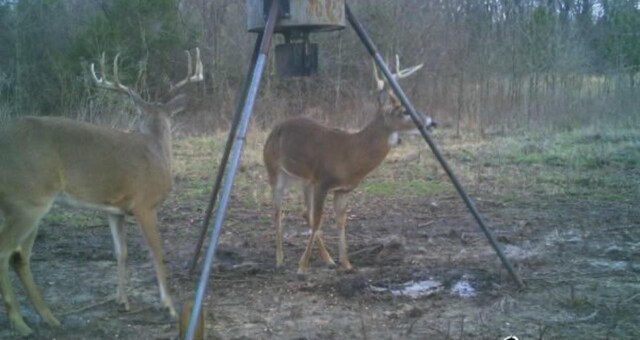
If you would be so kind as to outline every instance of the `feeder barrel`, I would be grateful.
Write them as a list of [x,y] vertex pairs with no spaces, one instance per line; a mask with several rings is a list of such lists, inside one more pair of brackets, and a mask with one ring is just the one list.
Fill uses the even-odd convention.
[[345,6],[346,0],[247,0],[247,28],[249,32],[259,32],[263,30],[266,23],[265,14],[269,4],[273,1],[279,1],[282,6],[280,16],[275,28],[276,33],[283,33],[289,31],[302,31],[311,32],[340,30],[346,27],[345,12]]

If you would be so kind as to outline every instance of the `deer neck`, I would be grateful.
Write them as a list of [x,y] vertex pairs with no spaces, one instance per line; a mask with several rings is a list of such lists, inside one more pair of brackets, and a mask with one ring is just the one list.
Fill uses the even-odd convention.
[[165,160],[170,167],[172,160],[172,149],[171,126],[169,119],[161,116],[155,116],[151,117],[147,117],[139,127],[139,132],[147,136],[154,149],[158,151]]
[[357,152],[353,153],[355,175],[358,177],[363,177],[377,167],[386,157],[391,147],[389,140],[394,131],[385,124],[385,120],[383,115],[377,115],[367,126],[357,133],[353,135],[354,141],[353,143]]

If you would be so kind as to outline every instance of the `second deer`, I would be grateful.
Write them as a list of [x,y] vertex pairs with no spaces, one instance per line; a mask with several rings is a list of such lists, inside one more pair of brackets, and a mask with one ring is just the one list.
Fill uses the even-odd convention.
[[[272,190],[273,208],[273,222],[276,232],[276,267],[282,266],[284,261],[283,242],[283,231],[281,217],[282,202],[285,190],[292,181],[302,181],[306,211],[305,215],[312,232],[298,265],[298,275],[303,276],[307,273],[312,249],[317,241],[323,261],[331,266],[335,264],[325,245],[321,230],[324,202],[329,192],[334,194],[334,205],[339,233],[339,261],[342,270],[349,271],[353,269],[348,257],[346,233],[347,194],[356,188],[365,176],[375,169],[386,157],[391,148],[398,140],[398,133],[411,131],[417,129],[407,111],[398,99],[379,77],[374,65],[378,88],[378,111],[374,117],[363,129],[356,133],[351,133],[327,127],[307,118],[293,118],[276,125],[267,138],[263,152],[264,161]],[[395,77],[399,79],[410,75],[422,67],[421,65],[401,70],[397,59]],[[436,124],[430,117],[422,115],[420,124],[429,130]]]
[[[113,83],[97,76],[92,65],[92,75],[97,86],[129,95],[142,116],[135,132],[127,132],[63,118],[45,117],[27,117],[10,122],[0,127],[0,211],[4,216],[4,224],[0,225],[0,289],[11,325],[23,336],[33,332],[23,320],[9,277],[9,266],[15,270],[36,310],[49,325],[56,326],[60,325],[47,306],[34,281],[30,268],[31,250],[37,234],[39,221],[50,209],[55,200],[106,211],[114,242],[118,269],[117,301],[129,309],[126,291],[126,272],[125,265],[127,258],[125,215],[132,215],[136,218],[151,253],[163,304],[175,318],[176,312],[168,290],[158,227],[157,210],[172,188],[171,151],[171,115],[183,110],[186,103],[184,95],[177,95],[165,104],[147,102],[135,91],[119,82],[116,56],[113,69],[114,77]],[[202,64],[197,50],[195,70],[192,75],[191,56],[187,51],[189,68],[187,77],[169,90],[172,94],[183,85],[203,79]],[[104,55],[101,64],[104,78]]]

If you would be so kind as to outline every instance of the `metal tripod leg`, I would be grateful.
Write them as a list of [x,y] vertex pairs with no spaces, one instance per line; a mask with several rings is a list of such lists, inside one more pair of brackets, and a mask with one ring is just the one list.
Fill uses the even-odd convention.
[[374,59],[378,67],[383,73],[395,93],[409,113],[413,121],[419,128],[420,133],[431,149],[437,159],[450,178],[454,186],[485,235],[505,267],[513,278],[521,288],[525,287],[524,283],[515,271],[498,244],[490,230],[488,228],[471,200],[427,131],[419,122],[418,114],[395,78],[391,74],[388,67],[382,58],[373,42],[355,16],[347,3],[346,8],[347,18],[360,39]]
[[219,238],[226,213],[238,166],[240,162],[241,158],[247,131],[262,76],[270,49],[279,10],[279,2],[273,1],[270,8],[260,46],[260,51],[256,60],[251,80],[248,87],[247,96],[238,125],[236,140],[231,156],[231,161],[229,170],[226,174],[223,188],[213,227],[213,232],[211,236],[198,286],[187,332],[186,339],[192,340],[197,326],[197,322],[202,306]]
[[254,68],[260,49],[260,45],[263,35],[261,32],[256,40],[249,69],[246,78],[242,84],[242,90],[238,98],[232,124],[229,132],[224,151],[217,173],[215,182],[205,214],[202,225],[198,241],[194,251],[194,254],[188,266],[189,274],[193,274],[197,265],[202,247],[207,233],[211,218],[213,209],[217,200],[223,177],[225,173],[231,149],[233,145],[241,116],[243,107],[248,93],[249,85],[253,75]]

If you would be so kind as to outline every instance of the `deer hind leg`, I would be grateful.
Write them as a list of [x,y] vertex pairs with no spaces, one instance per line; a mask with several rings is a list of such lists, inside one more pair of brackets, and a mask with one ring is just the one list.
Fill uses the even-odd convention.
[[22,335],[32,334],[32,330],[28,327],[20,313],[19,306],[9,278],[9,264],[13,266],[24,286],[26,292],[38,312],[49,325],[59,326],[60,322],[54,317],[44,301],[33,279],[30,268],[31,249],[37,233],[37,225],[40,219],[49,208],[50,204],[28,210],[21,209],[14,206],[3,209],[6,213],[4,226],[0,227],[0,293],[3,299],[11,325]]
[[116,296],[116,302],[122,305],[125,311],[130,311],[130,305],[128,300],[126,288],[127,282],[126,264],[128,255],[126,238],[127,239],[126,229],[124,223],[125,216],[121,214],[108,214],[108,220],[114,243],[114,248],[117,261],[118,271],[118,286]]
[[336,220],[339,231],[339,261],[342,269],[346,271],[352,271],[353,268],[348,258],[348,247],[346,239],[347,201],[347,195],[344,193],[335,192],[334,197],[334,208],[336,215]]
[[178,318],[175,309],[167,287],[161,240],[159,233],[157,221],[157,214],[155,209],[146,209],[144,210],[136,210],[133,212],[141,228],[142,232],[150,251],[153,261],[159,286],[161,300],[163,304],[168,310],[170,314],[173,318]]
[[[311,229],[313,229],[313,222],[310,217],[311,217],[310,212],[314,210],[311,204],[313,204],[313,192],[311,184],[304,184],[303,188],[305,204],[304,203],[305,209],[303,216],[307,222]],[[332,268],[336,265],[332,257],[326,248],[325,242],[324,240],[322,231],[318,230],[316,234],[316,241],[318,245],[321,257],[324,263]]]
[[312,188],[312,193],[310,196],[312,199],[308,206],[309,210],[310,221],[312,222],[311,227],[311,233],[305,250],[299,262],[298,271],[298,275],[303,276],[308,272],[309,262],[313,247],[321,227],[324,202],[327,194],[327,190],[318,185],[314,185]]

